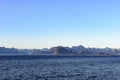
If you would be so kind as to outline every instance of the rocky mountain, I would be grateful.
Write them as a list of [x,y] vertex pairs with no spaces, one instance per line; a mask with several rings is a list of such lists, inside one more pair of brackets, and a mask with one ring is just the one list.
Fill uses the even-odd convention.
[[60,46],[52,48],[53,50],[54,55],[63,55],[72,54],[72,50],[68,47],[65,47]]
[[53,53],[48,50],[50,49],[21,49],[21,51],[27,54],[33,55],[31,54],[38,55],[52,55]]
[[78,54],[83,54],[90,53],[87,48],[83,47],[85,46],[79,45],[81,46],[73,46],[71,49],[73,53]]
[[113,51],[113,49],[111,48],[105,47],[107,48],[87,48],[88,50],[89,51],[93,53],[102,52],[108,53],[112,53]]
[[14,48],[10,48],[0,47],[0,54],[23,54],[25,53],[20,50]]
[[87,48],[81,45],[79,46],[74,46],[70,48],[71,47],[66,47],[60,46],[54,47],[48,50],[49,52],[54,54],[55,55],[71,55],[69,54],[78,55],[120,55],[120,49],[108,48],[110,47],[102,48]]
[[10,48],[0,47],[0,54],[25,54],[36,55],[40,54],[38,55],[120,55],[120,49],[108,48],[109,47],[103,48],[87,48],[81,45],[80,46],[66,47],[61,46],[53,47],[49,49],[46,48],[42,49],[20,49]]

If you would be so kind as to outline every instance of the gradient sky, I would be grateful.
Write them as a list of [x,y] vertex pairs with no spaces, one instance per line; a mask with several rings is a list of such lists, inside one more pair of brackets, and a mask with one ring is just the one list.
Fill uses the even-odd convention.
[[87,47],[105,47],[120,48],[120,0],[0,0],[0,46],[10,47],[23,48],[42,48],[46,47],[49,48],[49,47],[62,45],[63,46],[68,46],[83,45]]

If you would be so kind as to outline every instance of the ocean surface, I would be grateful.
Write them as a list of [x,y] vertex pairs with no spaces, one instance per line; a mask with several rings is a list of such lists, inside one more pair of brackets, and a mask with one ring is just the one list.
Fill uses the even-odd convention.
[[84,57],[69,56],[71,57],[63,56],[64,57],[60,56],[61,57],[57,56],[40,56],[38,57],[34,56],[28,57],[21,56],[23,57],[16,56],[4,57],[6,56],[1,56],[0,59],[0,80],[120,80],[120,57]]

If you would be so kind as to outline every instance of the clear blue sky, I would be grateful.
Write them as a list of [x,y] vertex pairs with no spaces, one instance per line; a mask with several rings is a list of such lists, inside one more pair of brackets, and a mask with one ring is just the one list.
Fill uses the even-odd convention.
[[80,45],[81,44],[87,47],[107,47],[120,48],[120,0],[0,0],[0,46],[10,47],[23,48],[40,48],[56,46],[62,45],[63,46],[69,46]]

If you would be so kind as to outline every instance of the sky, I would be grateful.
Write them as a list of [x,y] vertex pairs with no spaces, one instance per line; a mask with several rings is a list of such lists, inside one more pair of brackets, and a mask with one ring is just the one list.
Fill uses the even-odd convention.
[[20,48],[49,48],[55,46],[74,46],[83,45],[86,47],[97,47],[104,48],[102,47],[120,48],[120,0],[0,0],[0,46]]

